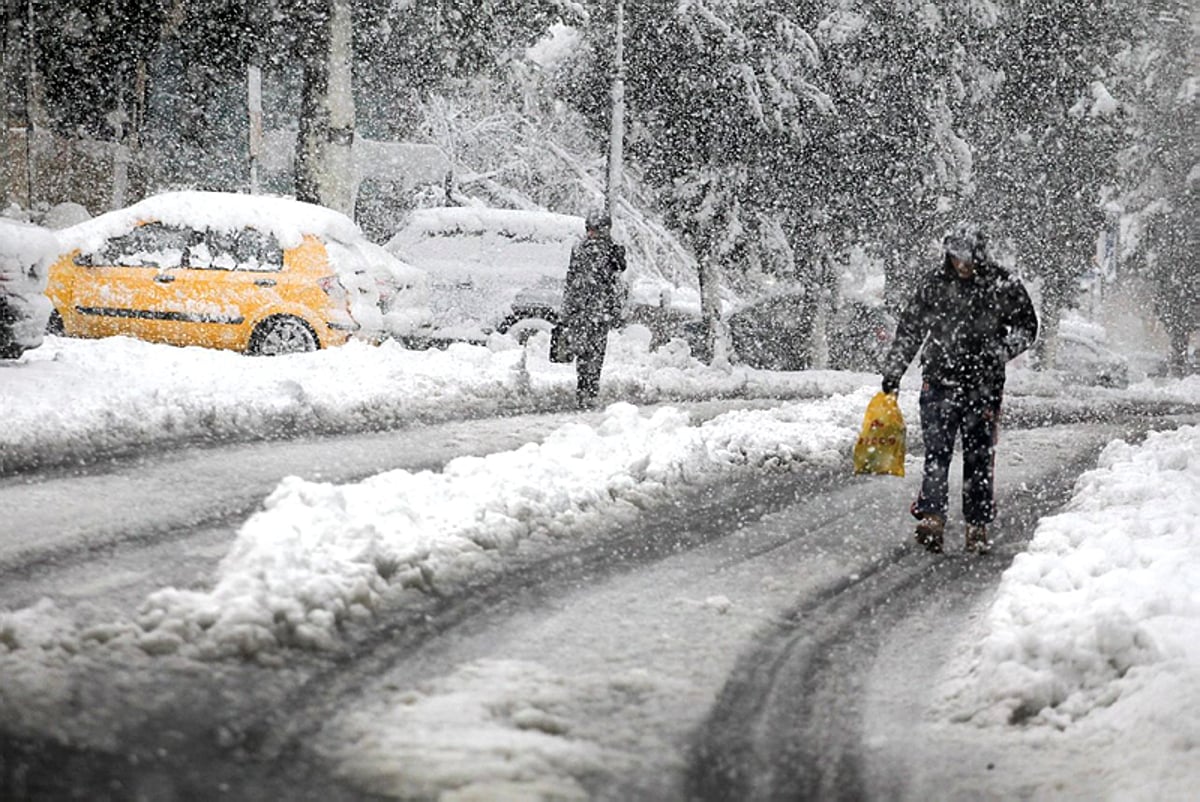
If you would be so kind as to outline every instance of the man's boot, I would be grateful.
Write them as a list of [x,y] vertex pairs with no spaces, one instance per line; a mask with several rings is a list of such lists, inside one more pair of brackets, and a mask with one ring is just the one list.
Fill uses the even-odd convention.
[[932,553],[941,553],[943,549],[943,539],[945,523],[944,517],[931,513],[922,514],[916,526],[915,536],[916,542]]
[[986,554],[990,551],[991,543],[988,538],[986,525],[980,524],[967,524],[965,534],[965,550],[969,553]]

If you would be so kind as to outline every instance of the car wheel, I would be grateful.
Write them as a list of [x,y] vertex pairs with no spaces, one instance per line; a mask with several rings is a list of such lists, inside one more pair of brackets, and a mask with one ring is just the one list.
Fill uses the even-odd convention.
[[57,310],[53,310],[49,317],[46,328],[46,333],[55,336],[64,336],[65,332],[65,325],[61,316]]
[[315,334],[307,324],[298,318],[287,316],[270,318],[260,323],[255,329],[250,340],[248,351],[251,355],[268,356],[307,352],[317,350],[318,342]]
[[540,331],[550,332],[554,328],[554,323],[544,318],[536,317],[527,317],[520,319],[510,326],[507,331],[514,336],[518,343],[523,345],[535,334]]
[[510,328],[522,319],[514,314],[509,314],[496,325],[496,332],[502,334],[507,333]]
[[19,358],[25,349],[21,342],[16,339],[15,332],[10,328],[15,319],[1,297],[0,300],[0,359],[6,360]]

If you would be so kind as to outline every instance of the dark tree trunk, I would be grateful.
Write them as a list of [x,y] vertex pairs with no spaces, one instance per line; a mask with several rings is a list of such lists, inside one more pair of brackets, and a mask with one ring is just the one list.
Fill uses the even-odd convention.
[[299,127],[296,147],[295,170],[295,192],[298,200],[313,203],[321,202],[318,174],[322,143],[328,139],[330,127],[328,109],[325,100],[328,89],[328,67],[327,62],[330,33],[330,16],[327,3],[318,1],[304,4],[306,23],[299,35],[296,46],[302,72]]

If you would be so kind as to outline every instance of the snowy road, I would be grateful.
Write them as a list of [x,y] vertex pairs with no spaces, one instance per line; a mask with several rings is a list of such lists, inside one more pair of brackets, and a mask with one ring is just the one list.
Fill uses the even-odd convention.
[[[98,582],[93,603],[124,602],[171,583],[183,586],[205,580],[232,540],[232,530],[257,509],[285,475],[316,481],[347,483],[391,469],[438,470],[454,457],[495,453],[538,441],[569,420],[598,420],[601,414],[573,412],[510,416],[433,424],[401,430],[281,441],[148,450],[135,455],[77,469],[36,472],[0,478],[0,510],[5,511],[0,540],[0,608],[23,606],[45,596],[77,599],[91,594],[90,585]],[[767,407],[772,401],[725,401],[684,404],[698,422],[728,409]],[[129,584],[121,598],[114,598],[112,580],[119,575],[142,578]]]
[[[856,482],[825,499],[824,508],[834,512],[827,521],[804,524],[806,551],[840,554],[841,571],[820,582],[797,588],[791,603],[741,656],[705,725],[689,781],[687,798],[708,800],[855,799],[1006,798],[1015,790],[1002,785],[1010,772],[991,773],[997,757],[953,742],[933,748],[920,728],[935,689],[930,682],[957,645],[969,643],[971,616],[1018,552],[1027,545],[1039,517],[1053,511],[1068,498],[1076,476],[1092,464],[1100,447],[1112,437],[1132,435],[1130,426],[1071,425],[1006,433],[996,472],[1006,479],[998,494],[997,547],[986,557],[968,557],[953,539],[944,558],[932,558],[909,545],[907,522],[897,526],[895,513],[915,491],[918,480],[906,480],[904,493],[891,488],[863,505],[863,488]],[[855,552],[842,544],[878,532]]]
[[[0,540],[0,606],[18,606],[58,592],[80,592],[90,575],[113,573],[102,565],[115,554],[121,570],[144,574],[147,584],[141,591],[175,583],[188,584],[209,575],[210,563],[194,571],[171,565],[181,552],[196,558],[196,545],[210,540],[217,559],[227,550],[234,528],[258,508],[283,477],[292,474],[312,481],[351,482],[391,468],[438,469],[454,456],[496,452],[538,440],[569,418],[563,413],[437,424],[414,429],[357,435],[156,451],[78,470],[0,478],[0,509],[5,509],[4,538]],[[63,576],[63,570],[76,572],[75,576]]]
[[[1038,516],[1058,505],[1104,443],[1143,427],[1128,421],[1007,431],[1000,454],[1001,540],[993,556],[970,561],[953,552],[938,560],[910,548],[904,511],[918,481],[856,478],[818,467],[776,473],[748,470],[719,482],[684,489],[668,504],[620,521],[586,543],[512,554],[501,569],[483,572],[465,593],[383,611],[375,623],[350,629],[348,649],[335,655],[297,653],[278,666],[88,653],[62,667],[71,698],[31,700],[20,712],[21,735],[0,742],[8,790],[30,800],[111,787],[113,798],[288,798],[292,799],[431,798],[455,788],[462,798],[605,799],[928,798],[934,789],[1015,794],[1013,771],[1022,755],[989,753],[987,744],[947,741],[922,722],[931,700],[921,680],[972,635],[971,617],[1030,534]],[[264,445],[162,455],[29,486],[12,479],[0,487],[14,520],[46,520],[36,509],[64,507],[53,528],[30,532],[0,557],[0,604],[15,607],[47,594],[85,620],[105,620],[162,584],[200,583],[228,546],[231,523],[252,510],[284,471],[341,481],[399,465],[434,468],[451,456],[511,448],[561,425],[561,416],[533,416],[325,441]],[[938,746],[938,757],[912,773],[913,742]],[[82,505],[69,512],[64,498],[105,498],[108,516]],[[508,743],[507,769],[490,770],[498,741]],[[370,736],[363,722],[387,719],[386,735]],[[185,485],[185,504],[161,503]]]

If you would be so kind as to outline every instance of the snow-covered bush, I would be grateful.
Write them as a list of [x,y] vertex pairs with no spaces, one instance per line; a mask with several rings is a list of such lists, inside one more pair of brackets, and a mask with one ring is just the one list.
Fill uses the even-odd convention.
[[50,301],[45,295],[49,265],[59,251],[59,242],[52,232],[38,226],[0,217],[0,358],[16,358],[26,350],[40,346],[52,310]]

